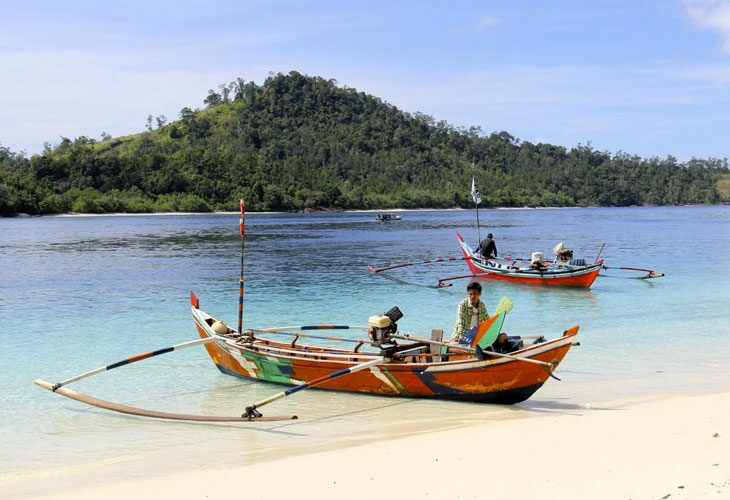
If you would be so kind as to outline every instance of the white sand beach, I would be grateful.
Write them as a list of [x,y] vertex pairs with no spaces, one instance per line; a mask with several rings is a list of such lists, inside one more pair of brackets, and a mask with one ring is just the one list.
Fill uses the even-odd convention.
[[110,482],[104,485],[52,492],[42,498],[96,499],[101,498],[173,498],[178,499],[233,498],[261,499],[294,498],[340,499],[347,498],[456,498],[543,499],[685,499],[730,498],[730,392],[695,396],[674,397],[631,406],[590,409],[575,413],[544,416],[534,411],[529,418],[511,419],[304,455],[289,457],[243,466],[232,463],[225,469],[208,470],[202,462],[198,470],[181,472],[170,476]]

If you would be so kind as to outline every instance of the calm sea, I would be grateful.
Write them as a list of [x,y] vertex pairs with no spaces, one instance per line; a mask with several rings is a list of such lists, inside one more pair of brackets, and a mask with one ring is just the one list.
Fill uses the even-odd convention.
[[[547,414],[594,411],[668,395],[702,393],[730,389],[730,272],[730,206],[591,209],[480,210],[481,236],[493,232],[500,254],[526,258],[536,250],[548,255],[559,241],[592,262],[605,242],[601,256],[607,266],[649,268],[667,275],[655,280],[629,279],[638,274],[609,269],[588,289],[555,289],[486,282],[482,297],[491,311],[503,295],[515,302],[503,329],[511,334],[542,334],[553,338],[572,325],[580,325],[580,346],[573,348],[556,373],[563,381],[550,380],[529,401],[510,407],[427,401],[305,391],[265,407],[265,415],[299,414],[300,421],[264,424],[201,424],[160,421],[116,414],[77,403],[34,386],[36,377],[54,382],[139,354],[197,338],[189,311],[188,291],[195,290],[205,311],[233,325],[237,322],[240,249],[237,215],[66,217],[0,219],[0,381],[3,399],[0,420],[0,494],[17,498],[91,482],[253,462],[281,455],[465,425],[492,419],[526,418]],[[460,256],[455,231],[476,245],[475,211],[404,211],[402,221],[379,224],[372,213],[248,214],[246,230],[245,326],[257,328],[298,324],[367,324],[367,318],[397,305],[404,313],[399,330],[424,336],[437,327],[450,335],[457,303],[465,296],[465,280],[446,290],[399,284],[371,274],[366,267]],[[243,382],[219,373],[202,347],[194,347],[109,371],[71,385],[73,389],[134,406],[174,412],[238,415],[247,404],[279,391],[279,386]],[[468,272],[464,261],[407,267],[392,273],[400,278],[425,285]]]

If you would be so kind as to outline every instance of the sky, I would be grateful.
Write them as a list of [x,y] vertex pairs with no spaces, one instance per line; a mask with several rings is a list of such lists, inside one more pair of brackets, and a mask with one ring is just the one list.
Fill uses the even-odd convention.
[[613,154],[624,152],[645,158],[673,156],[682,162],[697,158],[730,157],[730,0],[657,0],[431,1],[223,0],[35,1],[0,0],[0,146],[29,156],[68,138],[84,136],[100,140],[102,132],[117,136],[143,132],[148,115],[178,119],[181,108],[203,108],[208,91],[238,78],[262,84],[269,74],[294,72],[336,80],[338,84],[371,94],[406,112],[426,114],[459,128],[479,127],[484,135],[505,130],[518,140],[574,147],[581,144]]

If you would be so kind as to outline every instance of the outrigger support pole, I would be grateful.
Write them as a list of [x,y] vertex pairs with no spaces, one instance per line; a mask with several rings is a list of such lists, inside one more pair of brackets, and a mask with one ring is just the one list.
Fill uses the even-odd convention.
[[178,344],[168,347],[137,355],[124,360],[113,363],[70,378],[54,384],[49,388],[53,392],[68,384],[96,374],[146,359],[163,354],[197,345],[206,344],[216,340],[219,338],[214,336],[190,341]]
[[278,400],[301,390],[306,389],[325,382],[331,380],[384,363],[390,362],[390,358],[384,357],[377,357],[375,359],[317,378],[273,395],[265,399],[247,406],[241,417],[247,419],[255,419],[263,416],[257,409],[264,405]]

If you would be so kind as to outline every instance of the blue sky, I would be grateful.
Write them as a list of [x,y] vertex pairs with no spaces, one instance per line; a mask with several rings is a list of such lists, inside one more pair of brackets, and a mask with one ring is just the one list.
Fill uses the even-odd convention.
[[45,142],[57,145],[61,136],[73,138],[83,135],[100,139],[102,131],[117,136],[143,131],[148,114],[177,119],[181,107],[201,108],[208,91],[239,77],[261,84],[270,72],[299,72],[328,79],[373,95],[408,112],[421,112],[459,127],[480,127],[484,134],[505,130],[520,140],[557,144],[569,148],[590,142],[594,149],[615,153],[621,151],[645,157],[728,157],[730,145],[730,0],[573,1],[569,0],[508,2],[500,1],[240,1],[18,1],[0,0],[0,145],[30,154],[41,151]]

